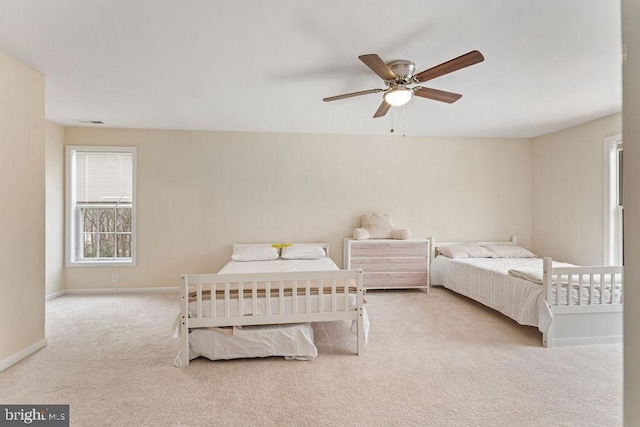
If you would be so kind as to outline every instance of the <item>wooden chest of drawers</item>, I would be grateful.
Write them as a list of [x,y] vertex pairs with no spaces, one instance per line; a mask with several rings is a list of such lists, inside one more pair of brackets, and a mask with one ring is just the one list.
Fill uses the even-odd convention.
[[349,238],[344,238],[343,264],[345,269],[362,269],[364,273],[364,285],[366,289],[401,288],[425,288],[428,292],[429,286],[429,267],[430,239],[416,237],[406,240],[378,239],[356,240]]

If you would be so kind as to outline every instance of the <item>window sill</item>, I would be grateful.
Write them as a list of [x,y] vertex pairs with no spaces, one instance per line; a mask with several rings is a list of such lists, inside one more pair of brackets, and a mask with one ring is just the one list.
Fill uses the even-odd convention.
[[135,266],[136,264],[134,260],[124,260],[120,261],[116,260],[108,260],[98,261],[92,260],[90,261],[75,261],[67,263],[66,267],[113,267],[115,266],[120,267]]

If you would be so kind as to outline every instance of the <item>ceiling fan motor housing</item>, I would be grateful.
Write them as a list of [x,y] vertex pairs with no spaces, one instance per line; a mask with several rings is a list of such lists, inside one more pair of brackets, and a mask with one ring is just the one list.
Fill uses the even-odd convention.
[[387,63],[387,65],[392,72],[397,76],[395,83],[404,84],[410,83],[415,70],[415,65],[412,61],[404,60],[395,60]]

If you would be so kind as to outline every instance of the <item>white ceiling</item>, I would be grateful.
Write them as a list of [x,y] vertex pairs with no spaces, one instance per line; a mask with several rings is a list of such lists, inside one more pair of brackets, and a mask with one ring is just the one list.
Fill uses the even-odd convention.
[[[409,135],[503,137],[534,137],[622,110],[620,3],[616,0],[449,0],[324,0],[320,1],[272,0],[217,1],[213,0],[0,0],[0,50],[42,72],[46,77],[46,119],[65,125],[78,125],[77,119],[105,121],[103,126],[116,127],[357,134],[388,134],[392,127]],[[380,78],[357,59],[360,54],[377,53],[383,60],[410,59],[418,72],[475,49],[482,52],[486,61],[422,84],[465,95],[456,103],[448,104],[416,97],[405,107],[395,107],[383,118],[372,118],[382,99],[379,93],[324,104],[323,97],[384,86]]]

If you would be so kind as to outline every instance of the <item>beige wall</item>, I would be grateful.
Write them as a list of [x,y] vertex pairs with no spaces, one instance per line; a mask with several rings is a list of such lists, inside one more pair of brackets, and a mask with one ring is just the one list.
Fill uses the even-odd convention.
[[44,146],[44,78],[41,74],[0,52],[0,127],[0,192],[2,199],[0,206],[0,222],[2,226],[2,237],[0,241],[0,348],[0,362],[7,359],[44,340],[44,275],[45,271],[44,216],[45,209]]
[[45,238],[46,244],[46,274],[45,289],[46,295],[52,295],[65,290],[64,277],[64,154],[64,127],[60,125],[47,121],[45,128],[45,160],[46,220],[45,224],[46,232]]
[[[328,241],[332,244],[332,258],[342,266],[342,237],[351,235],[364,212],[377,210],[391,212],[396,226],[410,229],[414,235],[432,236],[440,240],[508,238],[518,234],[523,245],[529,246],[531,221],[531,144],[530,140],[426,138],[386,136],[352,136],[74,128],[65,128],[65,143],[71,145],[122,145],[138,147],[138,246],[136,267],[70,267],[66,269],[66,289],[121,287],[177,286],[180,272],[216,272],[230,259],[230,245],[235,242]],[[112,273],[119,273],[120,282],[114,285],[110,282]]]
[[640,3],[635,0],[623,0],[623,37],[627,51],[627,59],[623,68],[623,108],[625,165],[624,169],[625,237],[625,257],[627,261],[624,269],[625,279],[624,342],[624,425],[629,426],[640,426],[640,352],[640,120]]
[[622,117],[619,113],[564,130],[534,139],[532,152],[533,176],[532,201],[532,248],[534,253],[582,265],[600,265],[604,261],[604,137],[622,133]]

